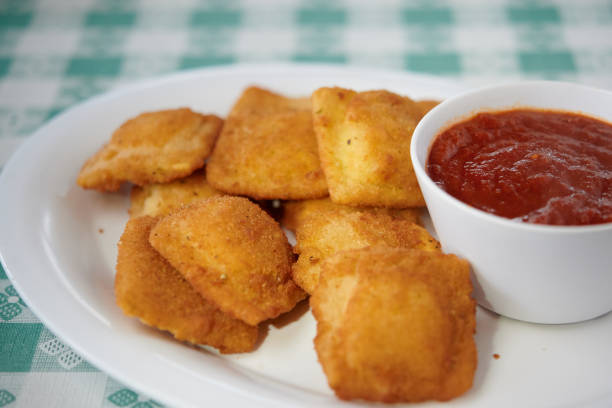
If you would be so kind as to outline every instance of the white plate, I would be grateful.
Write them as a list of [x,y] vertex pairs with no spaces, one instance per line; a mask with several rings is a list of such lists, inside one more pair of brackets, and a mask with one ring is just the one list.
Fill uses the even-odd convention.
[[[258,350],[249,354],[226,356],[184,345],[123,315],[114,302],[113,285],[116,245],[127,217],[127,193],[103,194],[82,190],[76,186],[75,179],[81,165],[125,119],[147,110],[184,106],[200,111],[225,115],[245,85],[257,84],[291,95],[306,95],[321,85],[337,85],[359,89],[384,88],[417,98],[444,98],[460,92],[463,88],[436,79],[408,74],[323,66],[269,66],[239,66],[185,72],[146,82],[93,99],[70,110],[52,120],[26,141],[5,167],[0,179],[1,257],[8,275],[33,311],[51,330],[92,363],[116,378],[162,402],[179,406],[342,406],[329,389],[312,345],[315,329],[314,320],[309,312],[280,329],[270,326],[268,336]],[[473,388],[463,396],[443,405],[447,407],[608,407],[612,406],[612,314],[581,324],[558,326],[533,325],[498,317],[480,309],[477,314],[477,340],[479,363]],[[438,406],[434,401],[419,406]],[[494,352],[502,357],[493,359]]]

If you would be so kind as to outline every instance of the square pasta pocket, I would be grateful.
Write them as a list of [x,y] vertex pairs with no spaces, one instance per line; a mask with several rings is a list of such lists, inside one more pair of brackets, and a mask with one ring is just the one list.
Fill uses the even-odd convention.
[[328,184],[331,200],[337,203],[358,206],[372,206],[397,208],[422,207],[425,203],[416,179],[410,157],[410,145],[413,131],[421,118],[435,102],[429,101],[418,102],[406,97],[382,90],[359,92],[341,88],[320,88],[312,94],[314,128],[318,143],[321,162]]
[[320,165],[316,139],[313,128],[311,105],[309,98],[290,98],[256,87],[249,87],[243,93],[231,111],[208,163],[207,180],[215,188],[230,194],[242,195],[258,199],[289,199],[294,200],[325,197],[328,193],[326,182]]

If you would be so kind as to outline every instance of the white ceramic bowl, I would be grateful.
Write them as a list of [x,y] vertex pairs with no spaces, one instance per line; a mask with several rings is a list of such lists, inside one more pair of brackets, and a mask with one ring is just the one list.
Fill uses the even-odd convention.
[[470,261],[474,276],[475,296],[480,305],[508,317],[536,323],[572,323],[596,317],[612,310],[612,223],[584,226],[554,226],[523,223],[490,214],[470,206],[449,195],[434,183],[427,174],[425,167],[431,143],[436,135],[449,126],[482,111],[499,110],[521,107],[531,107],[580,112],[612,123],[612,92],[566,83],[543,81],[532,81],[485,88],[448,99],[429,112],[421,121],[414,132],[411,145],[411,159],[433,223],[444,251],[456,254]]

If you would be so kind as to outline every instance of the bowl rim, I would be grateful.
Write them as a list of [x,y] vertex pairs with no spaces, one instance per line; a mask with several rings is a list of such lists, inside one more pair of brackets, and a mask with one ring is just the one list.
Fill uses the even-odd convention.
[[[612,105],[612,92],[607,90],[584,85],[561,81],[539,80],[531,80],[529,81],[515,81],[496,85],[480,87],[446,99],[428,112],[418,123],[413,133],[410,146],[410,156],[419,185],[424,182],[427,187],[448,204],[457,208],[461,211],[484,222],[488,222],[498,225],[499,227],[534,233],[553,234],[578,234],[602,232],[612,232],[612,222],[598,224],[576,225],[555,225],[521,222],[486,212],[461,201],[448,193],[432,180],[425,169],[425,163],[420,161],[416,150],[418,140],[424,137],[424,129],[442,111],[450,106],[458,104],[481,93],[501,91],[508,88],[525,87],[564,87],[569,90],[592,92],[596,92],[609,97]],[[480,112],[486,112],[508,110],[518,105],[510,103],[506,106],[497,108],[485,107],[472,109],[435,126],[435,133],[427,145],[426,159],[428,158],[432,143],[435,137],[442,129],[447,128]],[[550,111],[572,112],[587,116],[607,122],[612,126],[612,121],[600,117],[591,113],[583,111],[574,111],[551,107]],[[547,108],[531,106],[527,103],[519,106],[527,108],[548,110]]]

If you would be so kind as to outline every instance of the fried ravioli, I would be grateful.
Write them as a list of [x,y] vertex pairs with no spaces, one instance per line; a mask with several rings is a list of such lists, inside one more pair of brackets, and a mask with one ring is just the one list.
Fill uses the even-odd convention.
[[328,197],[320,199],[284,202],[281,223],[282,226],[293,232],[307,219],[311,216],[325,216],[325,214],[350,213],[354,213],[365,212],[375,214],[386,214],[395,219],[405,220],[420,225],[420,209],[406,208],[408,209],[395,209],[372,207],[355,207],[333,203]]
[[207,178],[210,184],[219,190],[232,194],[248,196],[257,199],[303,199],[324,197],[328,194],[326,182],[320,164],[316,139],[313,131],[311,105],[309,98],[288,98],[257,87],[251,87],[246,89],[231,111],[208,163]]
[[355,249],[376,245],[401,248],[416,248],[433,251],[439,251],[440,245],[424,228],[409,221],[393,218],[389,215],[381,212],[372,212],[346,211],[342,208],[338,209],[329,208],[325,211],[320,211],[302,219],[296,229],[297,244],[294,248],[294,252],[300,256],[297,261],[292,267],[292,275],[295,282],[308,293],[312,294],[318,285],[321,263],[327,258],[342,250]]
[[175,338],[195,344],[205,344],[217,348],[223,353],[234,353],[252,351],[258,338],[258,327],[250,326],[222,312],[196,292],[192,287],[149,243],[148,239],[151,228],[158,222],[156,218],[146,216],[129,219],[118,245],[117,273],[115,279],[115,293],[117,303],[126,315],[138,317],[144,324],[163,330],[169,331]]
[[422,105],[408,98],[383,90],[359,92],[341,88],[320,88],[312,94],[314,128],[317,138],[321,162],[328,185],[331,200],[337,203],[358,206],[371,206],[401,208],[412,207],[421,207],[425,205],[411,162],[410,153],[410,143],[414,129],[428,107],[427,103]]
[[164,183],[190,175],[195,170],[202,167],[212,149],[223,123],[222,119],[213,115],[203,115],[185,108],[144,113],[127,121],[113,133],[110,142],[84,163],[76,182],[83,188],[104,191],[117,191],[123,182],[131,182],[137,185],[144,185],[152,183]]
[[175,210],[183,206],[196,201],[225,194],[213,188],[207,183],[204,170],[200,170],[193,173],[191,176],[168,183],[158,184],[150,184],[142,187],[134,186],[131,192],[129,213],[131,217],[144,215],[155,216],[166,215]]
[[440,103],[439,101],[433,100],[419,100],[421,101],[416,101],[417,106],[420,108],[420,115],[419,120],[424,116],[432,109]]
[[196,202],[175,212],[164,218],[151,231],[150,242],[191,284],[198,292],[225,312],[252,325],[277,316],[292,309],[306,294],[292,282],[290,268],[292,257],[291,250],[286,237],[277,223],[259,207],[245,198],[222,196]]
[[317,334],[314,342],[318,357],[331,387],[339,398],[389,402],[415,402],[433,399],[443,401],[459,396],[471,388],[477,363],[476,347],[473,337],[475,330],[475,302],[470,296],[472,289],[467,262],[451,255],[427,251],[384,248],[369,248],[339,253],[325,262],[320,283],[310,300],[311,307],[317,322]]

